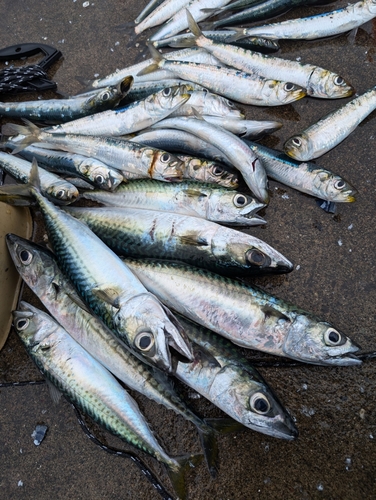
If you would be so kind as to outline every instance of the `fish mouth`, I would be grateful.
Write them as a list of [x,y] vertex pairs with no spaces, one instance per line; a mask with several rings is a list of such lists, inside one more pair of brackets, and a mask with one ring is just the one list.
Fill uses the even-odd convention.
[[363,361],[352,353],[346,353],[346,354],[339,356],[322,360],[322,364],[330,366],[359,366],[362,362]]
[[290,441],[294,440],[298,437],[299,433],[292,419],[289,418],[281,420],[272,420],[269,425],[264,426],[251,424],[249,427],[256,431],[276,438],[283,439]]

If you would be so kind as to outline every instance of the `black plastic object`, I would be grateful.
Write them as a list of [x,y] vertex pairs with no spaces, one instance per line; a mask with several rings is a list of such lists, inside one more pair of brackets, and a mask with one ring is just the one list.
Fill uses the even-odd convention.
[[57,84],[49,79],[45,71],[54,62],[62,57],[62,52],[52,47],[44,44],[28,43],[14,45],[0,50],[0,61],[6,61],[24,58],[37,54],[41,52],[45,57],[37,64],[26,66],[6,68],[0,72],[0,93],[12,93],[51,90],[56,89]]

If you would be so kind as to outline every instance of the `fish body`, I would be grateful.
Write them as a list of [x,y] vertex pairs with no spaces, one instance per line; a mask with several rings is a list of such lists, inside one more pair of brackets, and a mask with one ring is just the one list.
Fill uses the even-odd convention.
[[[56,173],[77,176],[98,188],[111,191],[117,188],[124,179],[119,170],[110,167],[95,158],[89,158],[85,156],[77,154],[36,147],[31,145],[19,152],[22,157],[31,162],[34,157],[39,164],[43,164],[47,169]],[[13,148],[17,147],[17,143],[10,143],[8,141],[5,146]]]
[[188,4],[190,0],[166,0],[157,7],[141,22],[135,27],[135,33],[139,34],[147,29],[161,24],[169,19],[173,16],[181,9]]
[[334,99],[335,98],[348,97],[354,93],[353,87],[346,82],[342,77],[330,71],[311,64],[303,64],[297,61],[289,60],[262,54],[256,51],[252,51],[226,44],[216,43],[204,36],[194,19],[188,10],[187,15],[190,29],[195,36],[196,45],[208,51],[225,64],[247,73],[256,74],[265,78],[287,82],[291,82],[307,90],[307,94],[314,97]]
[[173,61],[165,59],[153,46],[149,45],[151,51],[156,62],[143,70],[140,74],[143,75],[148,74],[162,68],[170,72],[170,75],[198,83],[212,92],[219,94],[223,96],[241,103],[262,106],[274,106],[283,105],[297,100],[302,98],[306,95],[306,91],[300,87],[292,84],[273,79],[266,78],[227,67],[210,65],[199,63],[183,61]]
[[92,200],[107,206],[128,207],[177,213],[199,217],[215,222],[231,225],[248,226],[256,225],[265,222],[259,217],[255,216],[255,212],[266,206],[243,193],[231,191],[208,184],[193,182],[186,182],[170,184],[156,181],[140,180],[121,185],[114,193],[106,193],[102,191],[89,191],[83,194],[84,198]]
[[179,116],[195,116],[195,112],[201,115],[208,115],[218,117],[226,117],[239,120],[243,120],[245,117],[244,113],[240,111],[234,103],[223,97],[204,90],[197,91],[197,90],[190,93],[190,97],[188,101],[183,104],[169,115],[170,117]]
[[[54,319],[90,354],[129,388],[138,392],[182,416],[193,423],[197,428],[201,435],[203,443],[215,440],[213,430],[187,406],[174,389],[170,380],[165,374],[150,367],[136,358],[104,324],[101,320],[92,314],[81,300],[72,284],[62,273],[53,254],[47,249],[13,234],[8,234],[5,239],[13,261],[22,278],[38,297]],[[215,467],[212,459],[208,464],[210,468]],[[210,451],[206,453],[210,456]]]
[[168,455],[160,445],[139,409],[137,404],[109,372],[84,349],[59,325],[50,316],[27,303],[21,302],[19,310],[13,312],[16,331],[24,344],[28,353],[46,378],[71,402],[76,405],[79,409],[111,433],[147,453],[166,466],[168,471],[177,474],[182,468],[181,463]]
[[26,118],[32,120],[55,122],[66,122],[107,110],[115,108],[132,86],[133,80],[133,76],[128,76],[117,85],[108,86],[88,95],[78,96],[74,98],[42,100],[18,102],[0,102],[0,114],[7,117]]
[[230,343],[206,329],[181,318],[182,323],[194,345],[195,358],[193,362],[186,365],[179,363],[175,374],[176,377],[190,387],[194,389],[238,422],[251,429],[273,437],[290,440],[296,439],[298,432],[292,419],[262,377],[247,360],[240,355]]
[[264,203],[268,203],[267,178],[265,170],[262,163],[254,153],[250,154],[250,150],[239,137],[224,129],[200,119],[183,117],[177,117],[164,120],[163,124],[155,124],[155,128],[164,127],[173,128],[177,128],[193,134],[206,141],[211,143],[225,155],[230,163],[240,171],[247,185],[258,200]]
[[228,117],[222,117],[205,115],[201,117],[208,122],[221,127],[243,138],[252,138],[254,139],[259,138],[266,134],[271,134],[282,127],[282,123],[274,121],[243,120],[235,119]]
[[361,364],[360,360],[352,356],[359,348],[349,337],[335,329],[330,323],[319,319],[312,314],[254,287],[233,279],[224,277],[202,269],[176,262],[171,262],[152,259],[128,259],[124,260],[147,288],[169,307],[192,321],[212,330],[239,346],[262,351],[273,355],[291,358],[303,362],[320,365],[347,366]]
[[292,268],[291,262],[265,242],[252,236],[197,217],[147,210],[127,208],[110,207],[90,208],[72,207],[68,212],[86,224],[109,246],[117,253],[124,256],[151,257],[179,260],[228,274],[249,274],[290,272]]
[[115,110],[109,110],[53,127],[47,130],[53,134],[76,134],[93,136],[97,135],[112,136],[119,136],[132,133],[143,129],[162,119],[167,116],[188,100],[191,95],[187,92],[191,89],[184,85],[172,87],[168,87],[142,100],[131,104],[123,108],[119,108]]
[[269,177],[290,187],[320,199],[335,202],[351,202],[355,201],[356,190],[344,179],[340,176],[329,171],[312,162],[297,162],[283,153],[253,142],[245,141],[248,145],[260,158]]
[[[78,198],[79,194],[78,190],[73,184],[46,170],[38,167],[42,192],[50,199],[59,204],[68,204],[73,202]],[[24,159],[18,158],[10,154],[4,152],[0,152],[0,166],[10,175],[20,182],[25,184],[29,183],[32,163]]]
[[343,8],[320,14],[303,18],[294,19],[262,26],[247,28],[238,31],[238,36],[259,36],[271,39],[304,39],[309,40],[337,35],[354,29],[372,19],[376,16],[376,4],[375,0],[365,0],[351,4]]
[[25,126],[7,124],[3,126],[2,131],[6,135],[20,134],[26,137],[20,139],[19,144],[12,152],[15,153],[29,145],[38,142],[47,143],[50,147],[95,158],[109,166],[119,170],[125,179],[127,173],[134,174],[139,178],[152,178],[167,182],[179,181],[182,177],[182,169],[183,163],[173,154],[149,146],[145,146],[116,137],[92,136],[87,136],[75,134],[53,134],[37,127],[30,122]]
[[329,151],[336,146],[352,133],[355,129],[370,113],[376,109],[376,85],[370,89],[336,110],[330,113],[306,129],[301,133],[290,138],[284,143],[284,152],[296,160],[305,161],[317,158]]

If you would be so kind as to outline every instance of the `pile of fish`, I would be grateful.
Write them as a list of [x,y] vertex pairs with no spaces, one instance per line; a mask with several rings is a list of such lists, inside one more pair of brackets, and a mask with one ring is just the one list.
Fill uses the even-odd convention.
[[[242,426],[274,437],[291,440],[299,434],[293,420],[271,388],[236,346],[316,365],[353,366],[362,363],[354,354],[359,348],[347,335],[310,313],[243,282],[238,277],[292,272],[293,266],[289,259],[265,242],[238,229],[267,223],[258,213],[269,204],[268,177],[327,202],[354,202],[356,191],[345,179],[311,162],[341,142],[376,106],[376,86],[360,95],[285,143],[284,154],[253,141],[283,126],[277,122],[247,120],[235,102],[260,106],[278,106],[309,96],[334,99],[352,96],[355,89],[340,76],[324,68],[266,55],[279,47],[271,38],[312,38],[318,22],[322,30],[317,37],[349,30],[376,16],[376,2],[368,0],[324,15],[251,29],[202,32],[197,23],[210,15],[246,7],[249,2],[154,0],[137,18],[136,32],[162,24],[148,44],[153,58],[92,82],[86,93],[59,100],[0,104],[0,114],[23,119],[24,125],[9,123],[2,127],[4,153],[0,153],[0,167],[21,183],[0,188],[0,200],[17,205],[36,205],[42,215],[52,251],[11,233],[6,241],[18,272],[51,314],[47,314],[22,301],[14,316],[14,326],[34,362],[56,390],[106,429],[164,464],[178,498],[185,498],[184,472],[201,459],[201,454],[172,457],[160,446],[144,416],[124,387],[135,390],[183,416],[197,427],[209,472],[214,478],[218,472],[217,434]],[[203,419],[194,413],[173,388],[173,376],[218,406],[230,419]],[[213,27],[242,22],[262,7],[267,10],[270,0],[213,23]],[[189,47],[161,55],[156,46]],[[177,35],[189,26],[190,34]],[[34,121],[46,123],[41,129]]]

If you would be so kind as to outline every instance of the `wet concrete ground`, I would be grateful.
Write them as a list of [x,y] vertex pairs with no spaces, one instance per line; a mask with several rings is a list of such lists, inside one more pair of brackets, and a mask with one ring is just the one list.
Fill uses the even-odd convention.
[[[203,464],[191,470],[187,478],[189,498],[198,500],[299,499],[370,499],[376,497],[376,446],[375,359],[354,368],[334,368],[303,365],[260,366],[260,370],[295,419],[300,435],[296,442],[286,442],[248,431],[218,438],[221,464],[219,477],[212,481]],[[255,283],[272,293],[318,315],[352,337],[366,353],[375,351],[375,256],[376,116],[374,112],[340,145],[316,162],[342,175],[360,191],[356,203],[338,205],[336,214],[324,213],[313,199],[274,182],[270,182],[271,202],[265,213],[267,227],[253,229],[252,233],[268,242],[294,262],[295,270],[289,275],[254,279]],[[54,406],[44,385],[0,388],[0,497],[12,499],[139,499],[152,500],[160,497],[131,461],[106,454],[89,441],[80,428],[71,406],[65,400]],[[0,6],[0,48],[27,41],[53,45],[64,53],[64,59],[52,67],[51,74],[61,92],[73,94],[83,89],[76,76],[92,79],[97,74],[102,76],[140,60],[145,56],[144,37],[130,41],[130,31],[116,31],[116,26],[133,20],[146,2],[95,1],[85,8],[82,1],[35,0],[30,2],[4,0]],[[308,42],[282,42],[280,55],[325,67],[340,74],[362,93],[375,84],[376,24],[369,23],[358,31],[354,43],[343,35],[333,39]],[[283,128],[262,143],[281,149],[283,142],[293,134],[299,132],[348,100],[329,101],[306,98],[294,104],[277,108],[247,108],[248,118],[275,119],[283,121]],[[190,423],[135,394],[140,406],[171,455],[200,450],[196,432]],[[41,376],[28,357],[13,331],[0,355],[0,382],[39,381]],[[181,388],[194,409],[204,416],[220,416],[221,412],[190,390]],[[89,426],[104,443],[123,449],[130,448],[94,425]],[[40,422],[48,426],[47,436],[39,447],[35,446],[31,434]],[[154,460],[143,457],[171,492],[167,476]],[[290,12],[296,16],[327,10],[310,8]],[[38,218],[36,240],[41,241],[45,232]],[[274,363],[278,360],[248,352],[248,356]],[[37,304],[31,293],[25,288],[23,298]],[[346,2],[337,2],[334,6],[344,6]]]

